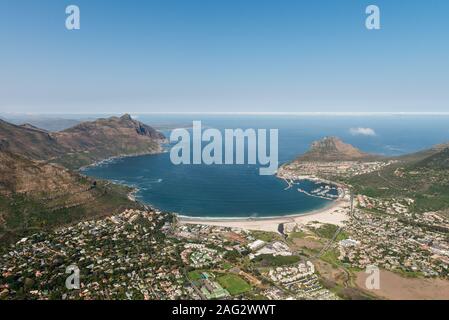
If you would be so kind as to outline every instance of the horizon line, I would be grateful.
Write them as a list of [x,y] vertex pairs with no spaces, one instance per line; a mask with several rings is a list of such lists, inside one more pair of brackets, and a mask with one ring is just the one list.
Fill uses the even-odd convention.
[[60,115],[122,115],[126,114],[135,115],[292,115],[315,116],[324,115],[347,116],[377,115],[449,115],[449,112],[336,112],[332,111],[302,112],[203,112],[199,111],[185,112],[179,111],[181,112],[137,112],[125,111],[123,112],[77,112],[73,113],[69,112],[61,113],[63,112],[40,113],[30,112],[0,112],[0,115],[31,116]]

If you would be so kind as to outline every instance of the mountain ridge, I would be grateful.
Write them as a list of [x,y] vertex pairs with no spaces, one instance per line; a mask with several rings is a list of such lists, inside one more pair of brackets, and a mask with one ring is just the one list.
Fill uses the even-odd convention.
[[143,205],[128,199],[129,188],[90,178],[56,164],[33,160],[4,150],[0,150],[0,244],[6,244],[19,238],[40,230],[49,230],[55,227],[87,219],[118,213],[118,211],[130,208],[141,208]]
[[112,117],[83,122],[60,132],[49,132],[31,125],[16,125],[0,119],[0,145],[2,149],[36,160],[44,160],[58,163],[72,169],[76,169],[94,162],[117,156],[158,153],[162,151],[161,144],[165,141],[165,137],[159,132],[147,125],[133,119],[128,113],[120,117]]
[[128,195],[130,188],[87,177],[73,170],[106,158],[123,155],[156,153],[162,150],[160,145],[166,138],[151,127],[133,119],[126,114],[120,118],[114,117],[81,123],[61,132],[49,132],[31,125],[15,125],[0,119],[0,243],[8,243],[36,231],[45,230],[86,219],[117,213],[121,210],[132,208],[142,208],[143,205],[130,199]]

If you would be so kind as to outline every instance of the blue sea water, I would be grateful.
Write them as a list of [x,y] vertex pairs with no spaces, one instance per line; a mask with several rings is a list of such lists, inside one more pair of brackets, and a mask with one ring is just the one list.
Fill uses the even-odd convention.
[[[175,212],[185,216],[222,218],[241,217],[269,217],[302,213],[322,208],[330,204],[330,200],[308,196],[297,191],[297,187],[309,191],[318,188],[314,182],[304,181],[293,188],[286,190],[287,184],[274,176],[260,176],[258,165],[172,165],[168,152],[161,154],[117,159],[85,169],[84,173],[91,176],[111,180],[138,188],[138,199],[162,210]],[[279,162],[284,163],[293,159],[307,150],[312,142],[325,136],[337,136],[364,151],[385,155],[400,155],[428,148],[436,144],[449,142],[449,116],[378,115],[374,116],[337,116],[333,115],[317,116],[290,115],[286,116],[260,115],[216,115],[212,116],[192,115],[132,115],[139,120],[150,125],[163,128],[191,125],[193,121],[201,120],[203,127],[222,129],[250,128],[259,129],[279,129]],[[356,135],[352,129],[369,128],[374,131],[375,135]],[[169,137],[170,130],[162,130]]]

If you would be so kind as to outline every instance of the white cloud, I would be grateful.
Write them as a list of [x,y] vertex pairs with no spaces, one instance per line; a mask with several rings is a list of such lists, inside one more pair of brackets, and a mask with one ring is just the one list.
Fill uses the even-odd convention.
[[376,136],[376,132],[371,128],[364,128],[358,127],[360,128],[352,128],[350,129],[350,133],[355,136],[357,135],[372,136]]

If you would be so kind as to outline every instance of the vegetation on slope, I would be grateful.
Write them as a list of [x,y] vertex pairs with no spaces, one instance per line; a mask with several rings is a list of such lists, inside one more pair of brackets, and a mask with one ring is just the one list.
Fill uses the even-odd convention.
[[123,209],[140,207],[142,206],[128,199],[129,188],[112,184],[108,182],[94,180],[56,165],[40,163],[8,152],[0,152],[0,206],[0,243],[4,244],[33,233],[89,218],[116,213]]
[[347,181],[354,189],[355,193],[364,194],[371,197],[389,198],[393,197],[402,198],[406,197],[414,199],[415,202],[412,208],[415,212],[436,211],[449,208],[449,147],[445,149],[419,153],[402,158],[400,162],[389,166],[377,172],[353,177]]

